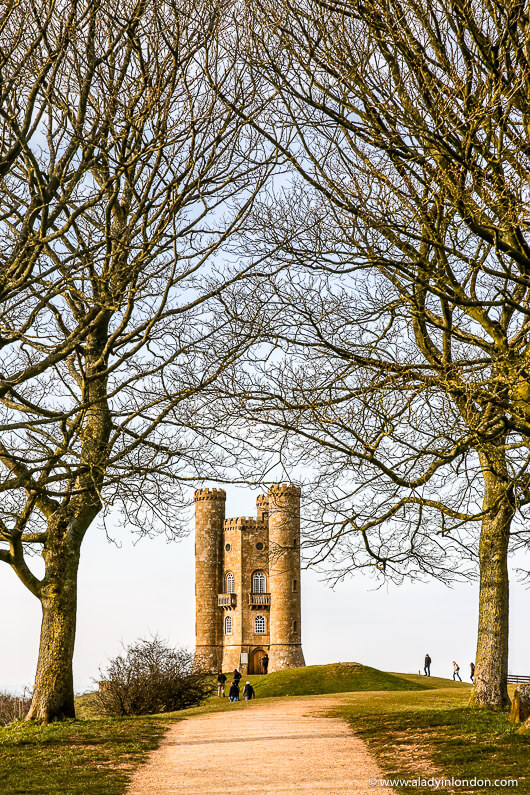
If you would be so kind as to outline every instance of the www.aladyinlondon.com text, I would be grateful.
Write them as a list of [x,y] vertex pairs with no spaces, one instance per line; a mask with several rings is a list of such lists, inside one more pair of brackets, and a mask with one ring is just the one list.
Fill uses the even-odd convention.
[[518,779],[494,779],[474,777],[470,778],[436,778],[436,777],[424,778],[418,777],[413,779],[393,779],[371,778],[367,781],[370,787],[394,787],[398,786],[405,787],[428,787],[435,790],[444,789],[451,787],[482,788],[490,787],[507,788],[518,788]]

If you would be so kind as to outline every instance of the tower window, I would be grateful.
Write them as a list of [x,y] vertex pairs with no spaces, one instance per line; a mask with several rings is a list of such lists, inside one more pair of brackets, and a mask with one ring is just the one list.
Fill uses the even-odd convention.
[[297,621],[295,619],[293,622],[293,632],[296,633],[297,633],[298,629]]
[[230,543],[226,543],[225,548],[225,549],[228,553],[231,549],[231,545]]
[[234,575],[230,572],[226,574],[226,593],[231,593],[229,594],[235,593],[235,580]]
[[266,578],[264,572],[258,571],[253,573],[252,580],[252,592],[257,594],[260,593],[266,593]]
[[263,550],[264,546],[263,542],[257,542],[256,545],[256,549],[259,551]]
[[224,627],[225,634],[229,635],[232,634],[232,617],[228,615],[229,616],[225,616]]
[[292,588],[293,592],[296,592],[298,587],[297,581],[295,578],[293,581]]
[[264,616],[257,616],[254,621],[254,630],[255,634],[265,634],[265,620]]
[[297,546],[297,540],[295,537],[293,540],[293,548],[296,548]]

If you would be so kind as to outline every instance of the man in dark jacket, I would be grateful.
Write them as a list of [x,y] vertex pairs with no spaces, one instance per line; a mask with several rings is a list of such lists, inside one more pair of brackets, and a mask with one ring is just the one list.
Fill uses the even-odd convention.
[[249,681],[247,681],[244,688],[243,692],[243,696],[245,700],[250,700],[255,697],[255,692],[252,686]]
[[428,653],[427,653],[425,657],[425,659],[424,672],[426,676],[430,676],[431,674],[430,673],[431,659]]
[[239,687],[239,683],[242,677],[242,675],[240,671],[236,668],[235,667],[233,674],[233,680]]
[[268,670],[269,658],[267,654],[265,654],[262,659],[262,669],[264,674],[268,674]]
[[220,668],[219,670],[217,679],[218,683],[218,697],[225,697],[225,685],[227,678]]
[[240,692],[238,684],[234,680],[231,685],[230,687],[229,694],[229,698],[230,702],[234,702],[239,701],[239,694]]

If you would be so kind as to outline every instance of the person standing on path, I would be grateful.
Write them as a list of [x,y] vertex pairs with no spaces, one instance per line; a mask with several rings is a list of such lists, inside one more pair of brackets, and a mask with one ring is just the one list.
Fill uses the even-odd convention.
[[425,656],[424,672],[426,676],[430,676],[431,675],[430,670],[431,662],[432,662],[430,657],[428,653]]
[[471,682],[474,682],[475,666],[474,662],[471,662],[470,665],[470,676]]
[[225,685],[227,678],[220,668],[219,670],[217,679],[218,683],[218,697],[225,697]]
[[234,680],[231,685],[230,687],[229,694],[229,701],[231,702],[235,702],[239,701],[239,692],[240,694],[238,683]]
[[265,675],[269,672],[268,671],[269,658],[267,654],[265,654],[262,659],[262,666],[263,672]]
[[254,689],[250,683],[251,682],[247,681],[243,690],[243,696],[245,700],[250,700],[254,698],[255,698],[255,693]]
[[462,681],[460,676],[459,673],[459,667],[456,661],[453,661],[453,680],[456,681],[457,676],[459,681]]

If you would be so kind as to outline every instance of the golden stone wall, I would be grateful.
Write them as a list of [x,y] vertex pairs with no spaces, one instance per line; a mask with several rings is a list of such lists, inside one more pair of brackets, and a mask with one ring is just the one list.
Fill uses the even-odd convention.
[[[268,652],[269,644],[269,636],[270,610],[269,606],[256,607],[250,605],[250,598],[252,590],[252,575],[257,571],[262,571],[266,576],[268,592],[268,525],[262,521],[253,520],[246,524],[245,530],[242,534],[242,580],[244,595],[242,602],[243,624],[242,651],[249,653],[249,663],[255,649],[262,648]],[[265,620],[265,634],[255,634],[254,623],[256,616],[263,616]],[[263,544],[263,550],[257,550],[257,543]]]

